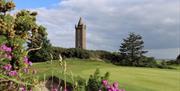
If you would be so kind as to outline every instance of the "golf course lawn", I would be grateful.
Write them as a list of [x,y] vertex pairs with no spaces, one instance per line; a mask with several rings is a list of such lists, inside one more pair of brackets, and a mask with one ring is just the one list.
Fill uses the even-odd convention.
[[[180,91],[180,69],[166,69],[152,68],[134,67],[130,67],[118,66],[108,63],[96,61],[89,60],[71,59],[66,59],[67,63],[67,67],[68,73],[72,72],[74,76],[78,76],[78,75],[86,79],[88,79],[90,74],[93,74],[96,69],[99,68],[101,73],[103,74],[106,72],[110,72],[110,80],[111,82],[118,81],[120,85],[120,88],[125,88],[126,90],[127,91]],[[58,61],[55,61],[51,62],[33,63],[33,68],[37,69],[38,72],[37,75],[39,78],[43,78],[45,76],[49,76],[53,74],[53,75],[57,76],[62,77],[61,73],[59,72],[62,72],[62,68],[59,65]]]

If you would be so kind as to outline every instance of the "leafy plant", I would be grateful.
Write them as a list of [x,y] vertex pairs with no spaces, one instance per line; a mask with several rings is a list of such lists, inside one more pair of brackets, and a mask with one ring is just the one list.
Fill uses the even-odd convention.
[[102,80],[108,80],[109,79],[109,75],[110,75],[108,71],[104,76],[101,76],[99,68],[98,70],[97,68],[93,75],[90,75],[88,82],[87,81],[86,91],[99,91],[100,87],[101,89],[101,84]]
[[25,46],[27,42],[37,41],[38,36],[42,35],[44,33],[37,30],[40,26],[36,23],[36,17],[37,13],[35,12],[31,12],[27,10],[23,10],[18,12],[15,14],[7,13],[9,12],[15,8],[15,4],[10,0],[0,0],[0,78],[0,90],[2,91],[6,90],[10,91],[14,90],[18,91],[19,90],[30,90],[32,86],[34,86],[37,82],[37,80],[32,76],[35,72],[35,70],[31,69],[32,62],[29,59],[27,55],[30,51],[37,50],[41,48],[42,43],[38,44],[35,46],[27,48]]

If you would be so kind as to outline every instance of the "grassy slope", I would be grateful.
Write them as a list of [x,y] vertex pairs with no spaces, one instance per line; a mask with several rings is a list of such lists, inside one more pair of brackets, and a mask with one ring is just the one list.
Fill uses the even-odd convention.
[[[153,68],[146,68],[130,67],[114,66],[116,65],[108,64],[103,62],[91,61],[87,60],[83,60],[79,61],[79,59],[67,59],[68,69],[72,71],[75,74],[73,75],[78,75],[84,78],[88,79],[89,75],[93,73],[94,72],[96,68],[100,68],[100,71],[103,73],[107,72],[107,71],[111,73],[110,78],[113,81],[117,81],[120,83],[120,87],[122,87],[126,89],[128,91],[180,91],[180,70],[159,69]],[[38,73],[37,75],[41,77],[39,78],[42,78],[44,74],[49,75],[53,74],[52,73],[58,76],[62,77],[59,72],[60,72],[61,68],[59,67],[57,62],[55,62],[52,64],[45,62],[43,63],[35,63],[33,67],[38,69]]]

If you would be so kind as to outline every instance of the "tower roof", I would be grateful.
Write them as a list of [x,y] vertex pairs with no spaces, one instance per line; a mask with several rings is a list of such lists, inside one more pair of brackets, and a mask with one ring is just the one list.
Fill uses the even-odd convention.
[[83,25],[82,18],[81,16],[78,23],[78,25]]

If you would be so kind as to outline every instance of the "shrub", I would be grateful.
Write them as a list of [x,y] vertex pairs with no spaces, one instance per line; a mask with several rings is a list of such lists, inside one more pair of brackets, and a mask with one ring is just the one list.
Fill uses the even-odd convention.
[[166,61],[167,66],[168,65],[172,65],[177,63],[176,60],[168,60],[170,61]]
[[108,80],[109,78],[109,73],[108,72],[103,76],[100,75],[100,70],[98,69],[97,68],[93,75],[90,75],[86,88],[86,91],[99,91],[100,87],[101,89],[101,84],[102,80]]
[[50,55],[52,54],[52,50],[51,45],[49,41],[50,40],[47,40],[46,38],[42,41],[43,45],[42,43],[42,48],[38,50],[32,51],[28,53],[29,56],[31,61],[34,62],[42,62],[51,60],[51,56]]
[[61,54],[68,58],[72,58],[76,57],[77,58],[86,59],[90,58],[90,56],[89,52],[83,49],[73,48],[69,48],[71,49],[68,49],[64,52]]
[[139,61],[137,65],[135,66],[146,67],[156,67],[157,63],[155,59],[152,57],[147,57],[143,56]]
[[27,55],[30,51],[40,49],[39,45],[35,46],[37,47],[26,48],[27,43],[29,42],[36,41],[37,43],[37,37],[43,33],[36,30],[40,27],[36,22],[36,12],[32,12],[27,10],[22,10],[17,12],[16,14],[12,13],[7,13],[10,11],[14,9],[15,5],[12,0],[0,0],[1,7],[0,8],[0,91],[9,91],[30,90],[32,86],[34,86],[36,82],[36,78],[35,80],[32,74],[36,72],[32,69],[30,69],[32,64]]

